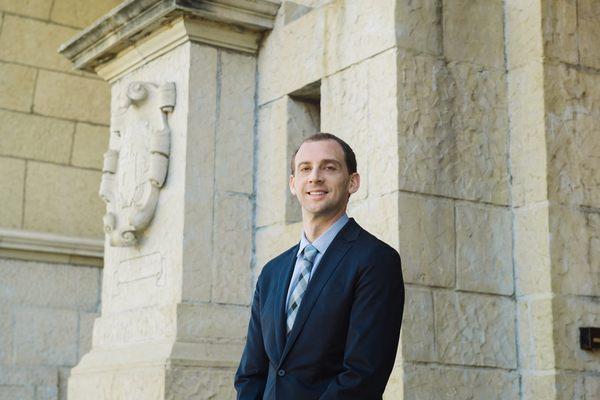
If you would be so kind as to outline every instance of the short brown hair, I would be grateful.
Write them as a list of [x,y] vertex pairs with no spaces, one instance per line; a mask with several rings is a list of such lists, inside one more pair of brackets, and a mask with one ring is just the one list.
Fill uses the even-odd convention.
[[342,139],[330,133],[321,132],[312,135],[304,140],[300,144],[296,149],[293,154],[291,158],[290,164],[291,168],[291,174],[294,175],[295,169],[295,157],[301,146],[303,144],[307,142],[312,142],[328,140],[334,140],[341,146],[344,153],[346,166],[350,174],[357,173],[357,163],[355,154],[351,147]]

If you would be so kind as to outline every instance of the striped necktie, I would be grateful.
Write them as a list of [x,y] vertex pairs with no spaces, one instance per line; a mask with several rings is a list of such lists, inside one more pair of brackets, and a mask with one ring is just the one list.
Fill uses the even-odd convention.
[[293,325],[301,302],[306,290],[310,278],[310,274],[313,266],[313,263],[318,251],[313,245],[309,244],[303,251],[299,276],[292,290],[287,311],[287,317],[286,321],[287,333],[291,331]]

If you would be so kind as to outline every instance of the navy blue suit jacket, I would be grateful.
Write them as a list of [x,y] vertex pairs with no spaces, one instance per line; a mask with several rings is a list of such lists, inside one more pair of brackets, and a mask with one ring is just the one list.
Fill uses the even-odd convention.
[[267,263],[259,276],[253,300],[246,344],[235,379],[235,386],[240,400],[334,400],[370,400],[381,399],[395,360],[403,312],[404,292],[400,256],[395,250],[360,227],[354,220],[350,219],[331,243],[309,283],[291,331],[286,338],[285,319],[285,305],[288,288],[296,259],[298,244]]

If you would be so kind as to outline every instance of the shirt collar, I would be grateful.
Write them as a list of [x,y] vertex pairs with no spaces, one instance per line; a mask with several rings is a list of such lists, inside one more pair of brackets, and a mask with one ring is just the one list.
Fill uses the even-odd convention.
[[[337,235],[346,224],[349,220],[349,218],[345,212],[344,214],[311,244],[318,250],[319,254],[324,254],[327,249]],[[303,230],[301,237],[299,248],[296,256],[300,256],[305,247],[312,243],[306,238],[306,236]]]

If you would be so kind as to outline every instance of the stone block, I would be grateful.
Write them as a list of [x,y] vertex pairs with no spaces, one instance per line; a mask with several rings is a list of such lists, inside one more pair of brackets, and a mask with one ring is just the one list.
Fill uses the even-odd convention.
[[432,334],[434,331],[434,321],[433,298],[431,291],[427,290],[422,290],[410,287],[406,287],[405,296],[405,308],[401,333],[401,343],[403,360],[408,361],[415,361],[432,362],[436,361],[434,338]]
[[585,397],[587,399],[594,399],[594,396],[598,396],[600,393],[600,377],[592,375],[588,375],[584,377]]
[[524,374],[522,378],[522,389],[523,397],[527,399],[557,399],[556,382],[556,377],[554,374],[550,375],[542,375]]
[[595,296],[600,295],[600,213],[576,210],[566,207],[555,206],[550,208],[550,217],[552,276],[553,289],[558,293],[567,294]]
[[92,336],[94,323],[96,319],[100,315],[97,313],[93,313],[79,312],[79,332],[78,345],[79,343],[78,352],[78,358],[81,359],[81,357],[90,351],[92,346]]
[[68,383],[68,399],[103,400],[107,399],[106,394],[110,394],[110,398],[115,399],[165,399],[165,365],[142,365],[130,368],[116,369],[107,369],[100,371],[94,371],[94,373],[78,373],[73,371]]
[[542,6],[542,26],[544,46],[544,55],[548,58],[573,64],[578,64],[577,27],[577,0],[547,0],[541,2]]
[[0,261],[0,282],[4,282],[0,289],[0,300],[15,304],[89,311],[93,312],[98,309],[100,298],[100,275],[102,271],[94,267],[75,267],[71,265],[51,264],[5,259]]
[[7,228],[19,228],[21,225],[23,210],[23,190],[25,179],[25,174],[26,162],[22,160],[0,157],[0,171],[3,171],[0,175],[0,187],[10,189],[10,190],[0,190],[0,204],[3,204],[0,208],[0,226]]
[[510,70],[531,62],[540,62],[543,55],[543,45],[541,23],[542,19],[540,2],[536,1],[529,1],[525,2],[518,0],[509,0],[505,2],[505,17],[506,35],[505,44],[507,61],[507,65]]
[[437,194],[450,197],[484,201],[499,204],[508,204],[508,120],[506,102],[505,75],[500,72],[483,69],[467,64],[450,63],[447,67],[442,61],[428,56],[416,56],[400,51],[398,65],[399,155],[402,164],[400,168],[400,188],[408,191]]
[[35,390],[35,400],[57,400],[58,398],[58,391],[57,387],[36,387]]
[[74,126],[72,122],[28,114],[0,110],[0,135],[3,139],[0,143],[0,154],[17,157],[57,163],[68,163],[72,146]]
[[261,227],[285,220],[287,192],[289,192],[288,181],[290,174],[289,160],[287,160],[287,139],[286,135],[287,125],[287,98],[281,98],[259,108],[258,117],[257,169],[256,176],[256,225]]
[[24,0],[20,1],[8,0],[0,0],[0,11],[4,11],[17,14],[34,17],[34,18],[45,19],[49,16],[52,5],[52,2],[45,0]]
[[14,311],[14,327],[15,331],[14,344],[14,352],[15,362],[19,364],[74,365],[78,361],[77,354],[77,343],[78,317],[75,311],[66,310],[18,307]]
[[58,370],[58,400],[67,400],[68,386],[68,380],[71,372],[70,368],[60,367]]
[[34,100],[34,111],[45,115],[106,125],[109,121],[110,94],[108,84],[102,81],[60,73],[41,70],[39,73]]
[[415,50],[433,55],[441,55],[442,47],[442,8],[440,2],[436,0],[418,0],[420,1],[402,2],[396,2],[396,37],[397,45],[402,48]]
[[596,298],[574,297],[556,297],[553,302],[555,355],[557,369],[562,369],[582,371],[598,371],[600,368],[600,353],[581,350],[579,344],[579,327],[590,326],[600,326],[600,304]]
[[99,2],[84,2],[76,0],[55,0],[50,17],[51,21],[80,28],[84,28],[92,24],[96,20],[121,3],[121,0],[107,0]]
[[34,162],[28,162],[26,182],[25,214],[24,225],[25,229],[59,233],[69,235],[78,235],[90,237],[102,237],[102,217],[104,213],[104,205],[97,194],[101,172]]
[[370,148],[369,143],[371,135],[369,131],[369,97],[364,94],[368,93],[369,77],[369,62],[362,62],[322,80],[321,93],[321,105],[322,109],[321,130],[334,134],[348,143],[355,151],[359,173],[361,174],[361,185],[359,191],[351,196],[352,201],[362,200],[368,196],[369,182],[369,173],[365,166],[369,166],[369,156],[375,156],[370,154]]
[[395,48],[368,59],[368,71],[367,75],[368,83],[368,139],[367,170],[364,162],[359,170],[367,180],[362,184],[368,184],[368,195],[382,195],[399,190],[398,172],[400,163],[398,152],[398,124],[397,81],[395,74],[397,70],[397,51]]
[[597,39],[600,35],[600,4],[594,0],[580,0],[578,3],[577,17],[578,15],[578,40],[580,61],[582,65],[594,68],[600,68],[600,50],[597,45]]
[[504,34],[503,29],[504,23],[503,2],[499,0],[443,0],[443,43],[444,53],[450,61],[468,62],[487,67],[500,69],[504,67]]
[[82,123],[77,123],[73,143],[73,149],[71,157],[71,165],[89,168],[102,169],[103,155],[108,148],[109,137],[110,135],[109,128],[105,126],[93,125]]
[[56,386],[58,381],[57,378],[57,368],[53,366],[20,365],[4,365],[0,364],[0,385],[11,386],[26,386],[30,385],[37,386]]
[[216,180],[218,190],[250,194],[253,192],[254,133],[254,102],[256,61],[254,57],[234,53],[220,52],[221,71],[220,69],[221,84],[216,139]]
[[265,264],[270,260],[298,243],[299,243],[303,229],[301,222],[293,224],[276,224],[264,227],[259,227],[256,231],[256,240],[255,264],[256,268],[255,273],[255,277],[257,277]]
[[326,19],[324,9],[317,9],[288,24],[283,27],[283,18],[278,20],[275,28],[264,37],[261,48],[261,56],[258,60],[258,75],[269,78],[261,80],[258,89],[258,104],[263,105],[282,96],[290,93],[320,79],[324,74],[325,67],[324,62],[324,54],[325,50],[324,43]]
[[494,369],[489,369],[450,367],[410,365],[405,366],[404,377],[404,400],[439,399],[444,398],[451,399],[496,400],[515,399],[519,398],[519,388],[518,377],[517,373]]
[[226,400],[231,399],[236,397],[235,390],[232,383],[232,378],[235,374],[235,370],[228,368],[216,368],[177,366],[168,367],[166,372],[165,395],[165,400],[190,399],[203,399]]
[[[514,205],[522,205],[534,202],[545,201],[547,197],[547,179],[546,138],[544,88],[544,65],[539,61],[532,61],[510,71],[508,75],[508,103],[510,119],[510,152],[512,185],[511,189],[512,197],[510,202]],[[518,4],[530,4],[522,2]]]
[[325,35],[324,39],[325,43],[325,73],[329,75],[361,61],[369,58],[387,49],[394,47],[396,43],[396,23],[395,19],[396,1],[390,0],[382,0],[374,2],[336,1],[323,8],[326,14]]
[[2,301],[0,303],[0,364],[7,364],[11,363],[12,353],[11,355],[13,331],[12,330],[12,314],[11,305]]
[[586,397],[584,379],[584,375],[570,372],[561,372],[548,375],[530,375],[526,374],[523,378],[523,393],[525,398],[538,399],[552,399],[561,400],[584,399],[590,398],[596,400],[598,391],[591,397]]
[[436,347],[439,361],[445,363],[508,368],[515,368],[517,363],[516,357],[515,308],[512,300],[505,297],[462,293],[442,292],[434,292]]
[[184,341],[196,341],[199,339],[219,339],[240,340],[245,338],[249,316],[249,308],[244,306],[240,306],[216,304],[207,304],[189,305],[179,304],[177,310],[178,314],[177,323],[177,339]]
[[[533,300],[520,300],[517,309],[517,319],[519,339],[519,356],[520,364],[524,369],[531,370],[548,370],[554,368],[554,346],[553,335],[548,333],[553,331],[552,304],[551,299],[547,298],[542,298]],[[538,383],[532,382],[535,387]]]
[[514,292],[512,256],[512,216],[509,209],[465,203],[456,204],[456,239],[457,287],[462,290],[510,295]]
[[56,51],[60,45],[78,33],[76,29],[37,20],[10,15],[5,15],[0,36],[0,60],[16,62],[21,64],[65,71],[71,71],[72,67],[70,62]]
[[525,207],[518,208],[513,211],[514,237],[514,257],[516,280],[516,292],[518,296],[542,293],[548,293],[552,292],[551,282],[550,238],[549,221],[549,210],[546,202]]
[[13,400],[17,399],[22,400],[35,400],[34,396],[35,388],[31,386],[0,386],[0,400]]
[[361,226],[386,243],[398,250],[400,248],[399,233],[399,225],[398,196],[396,192],[382,196],[371,196],[367,199],[350,203],[348,209],[349,216],[354,217]]
[[0,107],[15,110],[29,112],[32,104],[36,73],[34,68],[0,62]]
[[423,284],[433,286],[453,287],[455,283],[455,271],[456,267],[454,206],[452,201],[437,198],[406,194],[401,192],[398,196],[400,247],[403,264],[403,270],[405,282]]
[[237,194],[217,194],[216,200],[215,221],[213,241],[213,272],[212,300],[219,303],[241,304],[248,305],[251,299],[252,281],[251,269],[252,249],[252,205],[249,196]]

